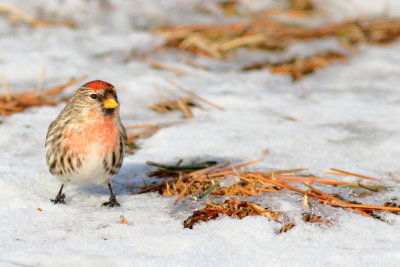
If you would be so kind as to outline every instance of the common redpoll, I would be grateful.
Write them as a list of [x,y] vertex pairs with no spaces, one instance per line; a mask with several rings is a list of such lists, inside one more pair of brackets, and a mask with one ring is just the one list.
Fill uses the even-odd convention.
[[119,116],[119,104],[114,86],[106,82],[95,80],[85,84],[77,90],[66,106],[48,128],[45,145],[47,162],[50,172],[62,182],[61,188],[53,202],[65,204],[65,195],[62,191],[64,186],[68,184],[102,184],[108,186],[110,194],[109,200],[102,205],[111,207],[119,206],[110,183],[113,177],[118,173],[123,161],[123,153],[126,142],[126,133]]

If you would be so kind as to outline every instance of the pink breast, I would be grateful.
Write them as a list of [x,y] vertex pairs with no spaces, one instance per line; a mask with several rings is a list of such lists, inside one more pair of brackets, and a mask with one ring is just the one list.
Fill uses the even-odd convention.
[[91,112],[88,118],[89,123],[84,124],[77,130],[64,130],[64,145],[68,146],[71,152],[81,155],[87,155],[93,153],[103,156],[113,151],[119,140],[115,119],[115,115],[111,116],[103,116],[97,112]]

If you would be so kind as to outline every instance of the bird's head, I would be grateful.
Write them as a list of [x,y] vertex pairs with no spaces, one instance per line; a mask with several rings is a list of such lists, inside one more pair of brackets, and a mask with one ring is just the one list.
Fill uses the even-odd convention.
[[79,103],[79,105],[90,109],[91,110],[96,110],[100,111],[103,116],[110,115],[114,114],[115,110],[118,110],[119,104],[115,88],[112,84],[99,80],[95,80],[84,84],[78,91],[75,98]]

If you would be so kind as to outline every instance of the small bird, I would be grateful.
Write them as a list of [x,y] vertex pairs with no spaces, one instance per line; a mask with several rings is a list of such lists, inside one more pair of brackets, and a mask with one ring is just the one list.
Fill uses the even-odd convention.
[[62,191],[67,184],[102,184],[108,187],[110,194],[109,200],[102,205],[111,207],[120,206],[114,194],[110,183],[113,177],[118,173],[123,161],[123,154],[127,139],[126,133],[119,116],[119,104],[115,88],[109,83],[99,80],[95,80],[84,84],[78,89],[58,116],[49,126],[45,143],[47,164],[52,175],[61,180],[62,184],[58,194],[51,202],[65,204],[65,195]]

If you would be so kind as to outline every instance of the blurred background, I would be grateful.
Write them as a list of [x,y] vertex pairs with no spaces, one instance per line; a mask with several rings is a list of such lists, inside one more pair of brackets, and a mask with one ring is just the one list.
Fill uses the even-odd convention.
[[[229,0],[167,0],[163,1],[113,0],[82,1],[78,0],[37,0],[33,1],[9,0],[0,2],[0,72],[2,79],[2,88],[9,87],[13,92],[44,88],[64,83],[72,77],[79,78],[85,75],[90,79],[98,77],[122,84],[121,75],[139,75],[149,68],[162,69],[177,75],[182,74],[187,67],[210,69],[214,71],[268,69],[273,72],[290,74],[295,81],[319,68],[328,66],[333,61],[344,62],[349,54],[355,52],[361,44],[387,44],[395,40],[399,34],[400,2],[395,0]],[[1,109],[0,114],[8,114],[10,110]],[[293,66],[293,62],[306,66]]]

